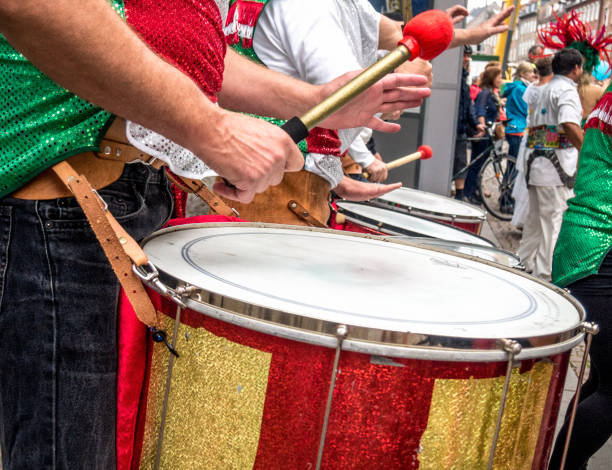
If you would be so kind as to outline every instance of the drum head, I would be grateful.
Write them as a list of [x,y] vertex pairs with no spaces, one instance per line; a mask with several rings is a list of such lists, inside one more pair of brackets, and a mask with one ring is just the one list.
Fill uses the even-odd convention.
[[[347,324],[349,331],[385,331],[375,340],[383,343],[395,333],[408,333],[456,338],[513,338],[534,346],[575,337],[584,315],[578,303],[561,290],[522,274],[469,258],[385,238],[351,234],[339,231],[256,224],[202,224],[168,229],[153,234],[143,245],[149,259],[162,273],[165,280],[169,277],[196,287],[200,292],[191,298],[203,304],[213,303],[223,309],[234,311],[242,317],[258,313],[265,323],[281,322],[296,330],[300,318],[311,320],[313,331],[321,324]],[[542,337],[555,338],[549,341],[531,340]]]
[[493,243],[472,233],[446,224],[380,207],[361,203],[342,201],[336,201],[339,211],[358,223],[362,223],[382,232],[392,234],[399,234],[418,237],[425,237],[446,240],[483,246],[494,247]]
[[446,250],[464,254],[508,267],[522,270],[524,268],[519,257],[507,251],[496,248],[437,239],[413,237],[399,236],[396,239],[404,240],[412,243],[440,248]]
[[409,188],[402,187],[388,193],[376,199],[378,201],[394,204],[406,209],[413,209],[420,212],[427,213],[436,214],[463,219],[471,219],[484,220],[486,217],[486,212],[478,207],[450,198],[436,194]]

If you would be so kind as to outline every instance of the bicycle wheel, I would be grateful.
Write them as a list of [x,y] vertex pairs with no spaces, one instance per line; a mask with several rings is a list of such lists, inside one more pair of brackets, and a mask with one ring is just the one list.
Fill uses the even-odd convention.
[[478,176],[478,185],[483,203],[488,212],[500,220],[511,220],[513,215],[514,207],[514,200],[512,197],[512,191],[517,172],[515,158],[504,154],[497,156],[493,155],[488,158],[483,165]]

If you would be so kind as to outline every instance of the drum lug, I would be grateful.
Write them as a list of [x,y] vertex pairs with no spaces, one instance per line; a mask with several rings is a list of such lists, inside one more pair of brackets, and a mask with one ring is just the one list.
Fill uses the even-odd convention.
[[592,322],[583,322],[581,325],[581,329],[586,333],[590,335],[597,335],[599,332],[599,325]]
[[172,289],[163,283],[159,278],[159,272],[151,262],[140,266],[133,266],[132,268],[134,273],[140,278],[142,282],[159,292],[160,294],[174,302],[182,308],[187,308],[182,299],[182,294]]

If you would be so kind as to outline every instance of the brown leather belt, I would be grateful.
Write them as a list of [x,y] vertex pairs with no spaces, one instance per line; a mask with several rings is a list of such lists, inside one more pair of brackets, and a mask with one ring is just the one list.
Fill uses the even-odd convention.
[[[100,152],[88,152],[76,155],[65,160],[79,175],[83,175],[88,181],[92,188],[97,190],[107,186],[115,181],[121,176],[125,164],[139,161],[148,164],[157,169],[165,165],[164,162],[130,145],[125,134],[125,119],[117,118],[108,130],[101,142]],[[39,175],[30,182],[11,194],[14,198],[30,200],[47,200],[73,196],[69,189],[59,181],[55,172],[50,168]],[[226,204],[206,187],[203,182],[169,175],[174,183],[187,192],[193,192],[206,202],[214,213],[229,216],[234,216],[238,215],[234,209]]]

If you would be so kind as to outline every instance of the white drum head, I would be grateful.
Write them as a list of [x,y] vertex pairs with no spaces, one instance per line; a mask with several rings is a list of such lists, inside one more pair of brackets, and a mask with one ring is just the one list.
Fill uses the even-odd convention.
[[[494,247],[493,243],[483,238],[471,233],[446,224],[376,206],[353,202],[343,201],[337,201],[336,203],[340,211],[346,215],[349,219],[353,218],[357,222],[363,222],[382,232],[392,234],[400,234],[412,236],[433,238],[483,246]],[[384,225],[379,227],[380,222]]]
[[[220,308],[230,309],[239,304],[265,308],[270,312],[337,324],[376,330],[460,338],[502,338],[523,339],[575,332],[584,315],[577,303],[560,290],[509,269],[503,269],[468,258],[405,243],[338,231],[243,224],[202,224],[164,230],[155,234],[145,242],[144,249],[150,260],[165,276],[184,281],[219,299]],[[275,316],[266,315],[268,324]]]
[[420,212],[427,213],[444,215],[450,217],[456,217],[462,219],[471,219],[484,220],[486,217],[486,212],[478,207],[450,198],[436,194],[414,189],[402,187],[381,196],[376,199],[387,203],[396,204],[401,207],[407,209],[413,209]]

